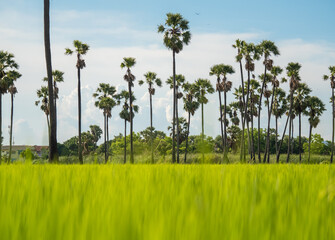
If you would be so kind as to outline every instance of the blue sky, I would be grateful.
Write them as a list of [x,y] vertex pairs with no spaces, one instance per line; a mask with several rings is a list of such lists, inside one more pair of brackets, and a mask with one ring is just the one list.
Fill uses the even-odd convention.
[[[76,117],[76,82],[75,59],[64,55],[64,47],[70,47],[74,38],[88,43],[92,47],[86,58],[87,68],[83,70],[83,131],[87,130],[90,124],[102,125],[102,114],[94,107],[92,95],[100,82],[106,82],[123,89],[126,85],[122,79],[123,73],[119,66],[123,56],[135,56],[138,61],[133,73],[141,80],[145,71],[155,71],[164,82],[171,74],[171,53],[162,45],[162,36],[156,33],[157,24],[163,23],[167,12],[179,12],[189,21],[192,34],[191,44],[184,49],[177,57],[177,72],[185,75],[187,80],[192,82],[200,77],[212,79],[207,75],[211,65],[223,62],[239,69],[234,60],[235,51],[231,46],[237,38],[257,43],[266,38],[276,42],[282,54],[274,59],[276,64],[285,67],[290,61],[298,61],[303,65],[301,73],[303,80],[313,88],[313,93],[321,97],[329,105],[329,83],[321,81],[322,75],[326,73],[329,65],[335,65],[335,35],[332,27],[335,2],[326,0],[320,1],[286,1],[265,1],[261,0],[251,1],[147,1],[107,1],[51,0],[51,31],[53,67],[65,72],[65,82],[60,85],[59,114],[59,141],[61,142],[76,134],[77,124]],[[23,76],[17,84],[19,92],[15,99],[16,103],[14,134],[16,144],[47,144],[45,115],[34,105],[36,89],[42,85],[41,79],[45,76],[45,69],[43,39],[43,1],[29,0],[0,0],[0,48],[15,53]],[[154,119],[157,129],[165,131],[171,117],[171,94],[167,87],[157,90],[155,97]],[[135,93],[141,109],[134,127],[136,132],[142,130],[149,125],[148,97],[146,87],[135,86]],[[218,135],[219,128],[217,112],[218,102],[215,94],[210,97],[210,102],[206,107],[206,131],[208,135]],[[329,131],[330,115],[329,110],[324,115],[317,130],[328,140],[331,135]],[[111,127],[112,135],[118,135],[123,126],[118,116],[119,108],[114,111]],[[9,120],[9,97],[5,95],[3,112],[4,120],[3,128],[5,133]],[[200,116],[197,112],[191,126],[191,134],[198,134],[200,130]],[[239,84],[239,75],[235,74],[231,78],[234,88]],[[260,61],[256,66],[256,76],[262,72],[262,65]],[[303,134],[308,135],[306,117],[304,121]],[[229,93],[228,101],[234,100]],[[5,134],[5,145],[8,138]]]

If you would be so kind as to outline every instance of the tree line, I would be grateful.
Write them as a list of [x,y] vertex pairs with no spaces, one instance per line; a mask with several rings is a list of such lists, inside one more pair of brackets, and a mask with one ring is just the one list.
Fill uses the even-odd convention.
[[[307,116],[309,124],[309,135],[308,142],[309,150],[312,140],[312,130],[320,123],[320,117],[325,110],[325,105],[317,96],[311,96],[311,90],[306,83],[301,82],[300,71],[301,67],[299,63],[291,62],[284,68],[274,65],[274,57],[280,55],[280,51],[274,42],[265,40],[257,44],[247,42],[239,39],[231,46],[237,50],[235,61],[239,64],[241,84],[234,88],[229,76],[235,73],[235,69],[230,65],[224,63],[216,64],[209,69],[209,76],[215,77],[216,85],[212,85],[209,79],[198,79],[193,83],[186,81],[184,76],[176,73],[176,57],[191,40],[191,34],[189,28],[189,22],[179,14],[167,13],[165,23],[158,26],[157,32],[163,34],[163,43],[172,53],[172,60],[173,64],[172,75],[165,83],[173,90],[173,112],[171,129],[172,149],[172,163],[186,162],[187,156],[191,118],[200,107],[201,111],[202,126],[201,137],[203,144],[205,140],[204,123],[204,107],[208,102],[208,94],[213,94],[216,90],[219,100],[218,121],[220,125],[222,152],[221,162],[229,162],[229,152],[232,148],[228,144],[228,132],[239,132],[240,162],[248,162],[269,163],[271,148],[271,138],[275,136],[276,160],[278,163],[287,129],[288,131],[287,157],[285,161],[290,162],[290,155],[293,151],[294,118],[298,118],[298,146],[300,162],[303,146],[301,131],[301,116]],[[136,59],[131,57],[125,57],[120,65],[121,69],[125,69],[124,79],[128,86],[128,91],[117,92],[115,87],[107,83],[100,83],[93,96],[96,100],[94,105],[102,111],[104,119],[104,148],[105,162],[107,162],[109,152],[109,120],[112,116],[112,110],[115,106],[123,104],[120,116],[124,121],[124,136],[126,136],[128,122],[130,130],[130,162],[134,163],[133,119],[140,106],[133,104],[136,100],[133,90],[136,78],[131,72],[136,63]],[[57,138],[55,129],[57,128],[57,113],[58,83],[64,81],[63,72],[56,70],[52,72],[51,61],[49,26],[49,1],[45,0],[45,14],[44,18],[46,62],[48,77],[44,79],[49,84],[36,91],[39,99],[36,103],[46,115],[49,132],[49,162],[58,162]],[[76,54],[76,60],[78,91],[78,154],[79,162],[83,163],[83,148],[81,124],[81,70],[86,67],[84,56],[90,49],[88,44],[75,40],[73,44],[74,49],[66,48],[64,54],[69,55]],[[21,76],[17,71],[18,66],[13,59],[14,55],[1,51],[1,86],[4,85],[1,96],[7,92],[14,92],[10,88],[16,80]],[[150,111],[151,161],[154,162],[154,134],[152,104],[156,86],[161,87],[162,81],[155,72],[149,71],[144,76],[144,80],[139,81],[140,85],[147,84],[149,93]],[[332,102],[333,130],[331,146],[331,163],[333,159],[334,137],[334,108],[335,66],[331,66],[328,74],[324,76],[324,80],[330,80],[332,92]],[[261,116],[263,110],[267,117],[262,119],[267,122],[265,145],[261,147]],[[183,101],[184,109],[189,117],[183,123],[179,115],[178,102]],[[282,118],[286,118],[283,134],[278,133],[278,121]],[[255,72],[255,64],[262,64],[265,71],[257,76]],[[180,157],[180,147],[185,137],[185,148],[183,161]],[[235,101],[228,103],[227,96],[232,90]],[[289,91],[287,94],[280,86],[285,83],[289,83]],[[275,132],[271,131],[271,116],[275,117]],[[185,122],[186,126],[186,136],[182,135],[182,126]],[[124,152],[125,163],[127,151],[125,147]],[[255,117],[257,121],[257,128],[254,127]]]

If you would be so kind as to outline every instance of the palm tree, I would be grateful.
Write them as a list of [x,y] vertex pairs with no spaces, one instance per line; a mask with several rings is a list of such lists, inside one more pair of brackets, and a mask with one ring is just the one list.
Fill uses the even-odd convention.
[[[167,78],[166,85],[167,83],[170,87],[170,89],[175,89],[176,98],[175,100],[176,104],[175,109],[176,123],[178,127],[179,125],[179,120],[178,103],[178,99],[181,99],[183,96],[182,92],[180,92],[179,87],[183,85],[185,81],[185,77],[183,75],[179,74],[177,74],[174,79],[172,75],[168,80]],[[178,140],[177,141],[177,163],[179,163],[179,145],[180,141]],[[177,128],[177,136],[174,136],[178,139],[180,138],[179,134],[181,133],[178,130],[180,128]],[[172,128],[173,130],[173,125]],[[172,135],[173,137],[173,134]]]
[[[56,133],[57,131],[57,100],[59,97],[59,88],[57,87],[57,83],[64,82],[64,72],[62,72],[58,70],[54,70],[52,73],[53,85],[53,95],[54,105],[55,117],[55,121]],[[47,77],[43,79],[44,81],[48,82],[48,78]]]
[[56,113],[54,103],[54,97],[52,79],[52,63],[51,58],[50,35],[50,0],[44,0],[44,39],[45,53],[46,65],[48,80],[48,89],[50,117],[50,123],[49,146],[49,162],[58,162],[57,137],[56,126]]
[[94,98],[97,98],[97,101],[95,102],[95,106],[102,110],[103,110],[104,122],[104,141],[105,159],[105,163],[107,163],[108,159],[108,152],[109,152],[107,148],[106,141],[108,142],[107,136],[108,128],[108,114],[111,113],[111,109],[117,105],[117,102],[115,101],[116,95],[116,88],[113,86],[108,85],[110,84],[100,83],[99,86],[96,91],[93,95]]
[[[219,93],[220,112],[221,126],[221,133],[223,141],[223,153],[224,159],[227,159],[227,148],[226,150],[227,144],[226,145],[227,138],[227,130],[226,132],[227,126],[226,117],[227,97],[226,95],[228,91],[230,91],[232,86],[232,82],[231,81],[227,81],[227,74],[231,74],[235,73],[235,72],[232,66],[223,64],[218,64],[220,65],[215,65],[211,68],[210,73],[211,77],[213,75],[217,75],[217,82],[216,89]],[[224,108],[223,110],[224,114],[222,114],[222,109],[221,92],[224,92]],[[224,130],[223,129],[222,122],[222,118],[223,116]],[[220,82],[220,77],[222,74],[222,82]]]
[[134,163],[133,147],[133,115],[132,117],[133,109],[132,111],[133,107],[132,102],[133,100],[131,87],[133,87],[134,86],[135,76],[132,74],[130,69],[136,64],[136,58],[126,57],[124,59],[123,57],[123,61],[120,66],[121,66],[121,69],[126,68],[127,68],[127,71],[125,75],[124,76],[124,80],[128,82],[128,86],[129,98],[129,105],[130,111],[129,109],[130,115],[130,141],[131,145],[130,162],[133,163]]
[[[293,119],[292,118],[293,104],[293,96],[295,91],[299,86],[300,78],[299,71],[301,67],[302,66],[298,63],[295,63],[291,62],[291,64],[290,62],[286,68],[287,74],[287,76],[291,78],[290,79],[289,86],[290,84],[290,106],[289,108],[288,119]],[[292,122],[291,120],[289,122],[289,132],[288,147],[287,158],[287,162],[289,162],[290,153],[291,139],[290,134],[291,136]],[[285,135],[285,130],[284,133]]]
[[301,163],[301,151],[302,147],[301,140],[301,114],[304,113],[307,106],[307,102],[306,101],[308,97],[311,92],[311,90],[306,83],[300,83],[293,97],[293,107],[296,114],[298,115],[299,119],[299,160]]
[[[242,125],[242,129],[244,128],[246,120],[248,113],[249,98],[250,94],[250,89],[251,73],[255,70],[255,66],[254,61],[259,59],[260,57],[260,47],[256,46],[252,43],[246,44],[248,43],[245,43],[241,46],[243,46],[243,50],[241,54],[244,58],[246,63],[245,68],[247,71],[248,78],[247,82],[247,86],[246,95],[247,93],[246,99],[244,103],[244,111],[243,116],[246,116],[243,118]],[[245,148],[244,135],[243,137],[243,141],[241,141],[241,151],[240,158],[242,161],[242,156],[244,161],[245,161]],[[248,122],[247,121],[248,141],[250,144],[250,140],[249,127]],[[241,90],[245,91],[244,89]]]
[[333,162],[334,148],[334,140],[335,122],[335,110],[334,97],[335,79],[335,66],[330,66],[329,68],[330,72],[330,76],[326,75],[323,76],[324,80],[326,80],[330,79],[330,83],[332,91],[331,104],[332,102],[332,138],[331,153],[331,157],[330,161],[331,163]]
[[[122,90],[120,94],[116,95],[118,100],[123,102],[123,106],[122,110],[119,114],[120,118],[123,119],[124,119],[124,163],[126,163],[126,148],[127,140],[126,142],[127,130],[126,132],[127,121],[130,122],[130,114],[128,102],[129,100],[129,92],[125,90]],[[138,113],[139,108],[137,105],[133,105],[133,109],[132,107],[133,112],[132,113],[132,117],[134,117],[134,112]],[[136,99],[132,93],[132,101],[133,103]]]
[[[279,74],[280,75],[283,71],[283,69],[278,66],[273,66],[271,70],[271,75],[269,75],[269,79],[267,80],[270,80],[272,84],[272,93],[271,91],[267,89],[267,83],[265,83],[265,88],[264,95],[267,99],[268,113],[268,124],[267,129],[266,146],[263,163],[264,162],[265,162],[269,163],[270,153],[270,128],[271,118],[274,100],[275,93],[277,88],[278,88],[280,83],[278,79],[277,79]],[[269,98],[271,95],[271,103],[269,99]]]
[[[157,78],[157,74],[153,72],[147,72],[144,76],[148,85],[149,88],[148,89],[150,100],[150,122],[151,140],[151,162],[154,163],[153,150],[153,123],[152,104],[152,97],[155,93],[155,89],[154,87],[155,83],[158,87],[161,87],[162,85],[161,79]],[[139,83],[140,86],[144,84],[144,80],[140,80]]]
[[11,112],[10,129],[10,145],[9,154],[8,163],[12,162],[11,161],[12,147],[12,140],[13,126],[13,122],[14,104],[14,95],[18,92],[16,86],[15,88],[14,81],[21,77],[21,74],[15,71],[12,71],[9,77],[12,79],[13,83],[9,88],[8,91],[11,95]]
[[2,139],[3,141],[2,134],[2,95],[6,93],[7,93],[9,86],[11,86],[13,82],[12,78],[7,76],[12,74],[16,71],[15,70],[19,68],[18,64],[16,63],[14,59],[14,55],[10,53],[4,51],[0,51],[0,165],[2,161],[1,153],[2,155]]
[[[269,57],[273,54],[275,56],[280,55],[280,53],[277,47],[274,42],[266,40],[265,40],[261,42],[260,46],[261,52],[264,58],[263,65],[264,63],[264,76],[268,75],[267,74],[267,71],[271,71],[273,66],[273,60]],[[261,89],[259,101],[258,118],[258,154],[259,162],[261,162],[260,145],[260,118],[261,114],[262,98],[265,86],[265,80],[267,79],[263,79],[263,81]]]
[[[202,128],[202,144],[204,141],[204,104],[208,104],[208,100],[206,96],[207,93],[211,94],[214,93],[214,89],[212,85],[208,79],[200,79],[200,78],[196,80],[195,85],[195,95],[197,99],[197,100],[201,105],[201,110]],[[204,162],[204,153],[202,153],[202,158]]]
[[37,106],[40,105],[40,109],[45,113],[47,120],[48,134],[49,140],[50,138],[50,127],[49,114],[50,116],[49,106],[48,87],[44,86],[41,87],[41,88],[37,90],[37,97],[42,100],[39,100],[35,101],[35,105]]
[[259,82],[257,80],[253,79],[251,79],[250,84],[250,99],[249,103],[250,107],[250,113],[251,131],[251,142],[250,140],[251,146],[251,158],[252,162],[255,162],[255,155],[254,136],[254,117],[258,117],[258,110],[257,112],[258,106],[259,94],[257,94],[259,90],[260,86]]
[[310,125],[309,132],[309,148],[308,146],[309,151],[308,162],[310,162],[310,146],[311,142],[312,128],[316,128],[320,121],[320,117],[325,110],[325,106],[323,102],[317,97],[313,96],[314,97],[308,97],[307,100],[307,109],[304,111],[306,112],[305,114],[309,116],[309,119],[308,120]]
[[187,154],[188,148],[188,139],[189,135],[190,123],[191,115],[194,116],[196,110],[199,108],[200,104],[200,103],[195,97],[196,92],[198,87],[196,83],[195,84],[185,83],[183,86],[184,91],[185,93],[185,97],[183,98],[184,104],[184,109],[188,114],[187,130],[186,143],[185,155],[184,159],[184,163],[186,163]]
[[[286,93],[283,89],[276,87],[274,94],[273,104],[272,113],[275,117],[275,132],[276,138],[275,143],[276,155],[278,156],[278,152],[280,151],[280,148],[278,148],[278,119],[282,117],[286,112],[288,109],[287,102]],[[280,158],[277,158],[277,162],[278,164],[279,159]],[[287,125],[286,123],[285,130]]]
[[[176,72],[175,55],[182,51],[184,46],[189,44],[191,38],[191,34],[189,30],[189,22],[185,19],[179,13],[175,14],[171,13],[167,13],[166,16],[167,17],[164,25],[158,25],[158,33],[164,33],[164,44],[168,49],[172,50],[173,56],[173,126],[172,131],[173,135],[172,137],[173,141],[172,158],[173,163],[176,162],[175,145],[175,130],[176,120],[178,125],[178,118],[176,115],[177,100],[176,89],[175,90],[176,84]],[[179,163],[179,150],[177,150],[177,160]],[[176,135],[179,135],[178,131]],[[179,139],[179,136],[176,137]]]
[[74,40],[73,44],[75,49],[74,51],[68,48],[65,49],[65,54],[67,55],[71,55],[75,52],[77,55],[77,61],[76,65],[77,69],[78,85],[78,131],[79,140],[78,149],[79,160],[80,164],[83,164],[82,150],[81,129],[81,71],[86,65],[85,60],[81,57],[84,55],[88,52],[90,46],[77,40]]

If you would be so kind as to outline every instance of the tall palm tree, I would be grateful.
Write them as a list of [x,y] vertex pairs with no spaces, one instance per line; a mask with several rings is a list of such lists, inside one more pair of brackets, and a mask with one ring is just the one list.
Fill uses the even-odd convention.
[[[147,85],[148,83],[148,89],[150,101],[150,123],[151,141],[151,162],[154,163],[153,148],[153,123],[152,104],[152,97],[155,93],[155,89],[154,86],[155,84],[159,87],[163,86],[160,78],[157,78],[157,74],[153,72],[148,72],[144,75]],[[139,84],[140,86],[144,84],[144,81],[140,79]]]
[[[211,68],[210,73],[211,76],[214,75],[217,77],[217,82],[216,89],[219,93],[220,112],[221,126],[221,132],[223,144],[223,155],[225,160],[228,160],[227,155],[227,142],[226,144],[227,138],[227,120],[226,115],[227,109],[226,111],[227,103],[227,95],[226,97],[227,92],[231,90],[232,84],[232,82],[227,80],[227,75],[235,73],[235,72],[232,66],[223,64],[218,64],[220,65],[215,65]],[[222,109],[221,92],[224,92],[224,104],[223,115],[222,113]],[[220,83],[220,78],[222,74],[222,80]],[[223,122],[224,128],[222,125],[222,116],[223,118]]]
[[[288,108],[287,103],[286,92],[282,89],[278,87],[276,87],[274,94],[273,104],[272,113],[275,117],[275,134],[276,138],[275,143],[276,155],[278,156],[278,152],[280,151],[280,148],[278,148],[278,119],[280,118],[287,112]],[[280,158],[277,158],[277,164],[279,160],[279,159]]]
[[312,96],[314,97],[308,97],[307,102],[307,109],[305,110],[306,112],[305,114],[309,116],[309,118],[308,120],[310,125],[309,132],[309,145],[308,150],[309,148],[308,162],[310,162],[310,148],[312,132],[312,128],[316,128],[320,121],[320,117],[325,110],[325,105],[318,97]]
[[[250,89],[251,73],[255,70],[255,66],[254,61],[259,59],[260,57],[260,47],[255,45],[252,43],[245,43],[241,46],[243,46],[243,50],[241,53],[245,60],[246,64],[245,63],[245,68],[247,71],[247,84],[246,95],[246,99],[244,103],[244,111],[243,116],[246,116],[243,118],[242,125],[242,130],[244,127],[247,119],[246,118],[248,114],[248,110],[250,93]],[[243,141],[241,141],[241,150],[240,158],[241,160],[243,156],[243,160],[245,163],[245,148],[244,135],[243,137]],[[248,120],[247,123],[248,143],[250,143],[250,138]]]
[[335,66],[330,66],[329,69],[330,73],[329,77],[328,75],[324,75],[324,80],[326,80],[330,79],[330,83],[332,91],[331,104],[332,102],[332,138],[331,153],[331,157],[330,161],[331,163],[333,162],[334,148],[334,140],[335,122],[335,110],[334,97],[335,79]]
[[[123,119],[124,119],[124,163],[126,163],[126,152],[127,142],[126,138],[127,134],[126,135],[127,131],[126,125],[127,127],[127,121],[130,122],[130,114],[128,102],[129,100],[129,92],[125,90],[123,90],[119,95],[118,93],[117,98],[120,102],[124,102],[123,103],[122,111],[119,114],[120,118]],[[137,113],[139,109],[140,108],[136,105],[133,105],[132,111],[132,117],[134,117],[134,113],[136,112]],[[136,99],[132,93],[132,101],[133,103]]]
[[301,114],[304,113],[307,106],[307,98],[311,92],[311,90],[306,83],[300,83],[293,97],[293,107],[296,114],[298,115],[299,119],[299,159],[300,163],[302,161],[301,152],[302,148],[301,139]]
[[94,105],[103,111],[104,121],[104,141],[105,159],[105,163],[107,163],[108,159],[108,152],[106,141],[108,142],[107,135],[108,129],[107,131],[108,121],[108,113],[110,113],[112,108],[116,106],[117,105],[117,101],[115,100],[116,96],[116,88],[113,86],[108,85],[110,84],[100,83],[99,86],[96,91],[93,95],[94,98],[97,98],[97,102],[96,100]]
[[[175,100],[176,104],[175,109],[176,123],[179,127],[179,119],[178,104],[178,100],[182,98],[183,96],[182,92],[180,91],[180,87],[184,84],[185,80],[185,78],[183,75],[179,74],[177,74],[174,79],[172,75],[168,80],[167,78],[166,85],[167,83],[170,87],[170,89],[175,89],[176,98]],[[180,134],[180,128],[178,127],[177,130],[176,138],[177,152],[177,163],[179,163],[179,152]],[[173,130],[173,125],[172,127],[172,132]],[[172,133],[172,138],[173,136],[173,131]]]
[[131,69],[136,63],[136,59],[134,58],[129,57],[125,57],[120,65],[121,69],[126,68],[127,70],[125,75],[124,76],[124,80],[128,82],[128,86],[129,98],[129,105],[130,111],[129,109],[130,117],[130,142],[131,146],[130,161],[132,163],[134,163],[133,144],[133,115],[132,117],[133,110],[133,106],[132,102],[133,100],[132,93],[132,89],[130,89],[134,86],[135,76],[131,73]]
[[192,84],[188,83],[183,84],[183,88],[185,93],[185,97],[183,98],[184,104],[184,109],[188,114],[187,131],[186,142],[186,146],[184,159],[184,163],[186,163],[188,147],[188,141],[190,125],[191,115],[194,116],[196,110],[199,108],[200,104],[200,103],[195,96],[198,86],[197,87],[196,83]]
[[250,113],[251,131],[251,142],[250,140],[251,146],[251,158],[252,162],[255,162],[255,154],[254,135],[254,117],[258,117],[258,110],[257,112],[258,106],[259,101],[258,103],[259,96],[258,92],[260,87],[260,85],[258,81],[254,79],[251,79],[250,84],[250,99],[249,103],[250,107]]
[[11,161],[12,148],[12,144],[13,126],[13,122],[14,104],[14,95],[18,92],[16,86],[15,88],[14,81],[21,77],[21,74],[15,71],[13,71],[10,77],[12,78],[13,84],[9,87],[8,92],[10,93],[11,97],[11,112],[10,129],[10,143],[9,154],[8,163],[12,162]]
[[13,83],[13,79],[7,76],[15,72],[15,70],[19,68],[18,64],[16,63],[14,59],[14,55],[10,53],[4,51],[0,51],[0,165],[2,161],[2,155],[1,157],[2,151],[2,139],[3,141],[2,132],[2,95],[6,93],[7,93],[9,86]]
[[[201,136],[202,144],[204,141],[204,104],[207,104],[208,102],[208,98],[207,100],[206,94],[210,94],[214,93],[214,89],[212,85],[208,79],[200,79],[200,78],[196,80],[195,85],[195,95],[197,99],[197,100],[201,105],[201,110],[202,128],[202,138]],[[202,153],[202,158],[204,162],[204,153]]]
[[[261,42],[260,46],[261,52],[264,58],[263,65],[264,63],[264,76],[266,76],[267,72],[267,71],[271,71],[273,66],[273,61],[270,57],[272,55],[276,56],[281,54],[280,53],[277,47],[274,42],[267,40],[265,40]],[[261,89],[259,101],[258,118],[258,154],[259,162],[261,162],[260,145],[260,118],[261,114],[262,98],[265,86],[265,80],[267,79],[264,79]]]
[[[59,89],[57,85],[57,83],[64,82],[64,72],[62,72],[58,70],[54,70],[53,72],[52,70],[53,88],[53,95],[54,105],[55,117],[54,122],[55,120],[55,126],[56,130],[55,130],[57,133],[57,100],[59,97]],[[48,82],[48,78],[47,77],[43,79],[44,81]]]
[[47,119],[48,135],[49,139],[50,137],[50,127],[49,114],[50,116],[49,105],[48,88],[49,87],[43,86],[41,88],[37,90],[37,97],[42,100],[39,100],[35,101],[35,105],[37,106],[40,105],[40,109],[45,113]]
[[[300,77],[299,72],[301,68],[301,66],[299,63],[295,63],[291,62],[291,64],[290,62],[286,68],[287,74],[287,75],[290,79],[289,85],[290,87],[290,104],[288,116],[288,119],[293,119],[292,118],[293,104],[293,97],[295,90],[299,87]],[[291,139],[290,134],[291,136],[292,122],[291,120],[289,122],[289,132],[288,147],[287,158],[287,162],[289,162],[290,153]]]
[[[242,41],[239,39],[237,39],[232,47],[237,49],[236,62],[238,62],[240,67],[241,81],[241,94],[242,92],[241,103],[243,104],[242,108],[243,110],[246,104],[245,101],[245,88],[243,72],[242,62],[244,54],[245,46],[246,46],[246,42],[242,40]],[[242,128],[241,143],[242,145],[240,157],[240,161],[242,161],[242,157],[245,155],[241,153],[244,151],[244,134],[245,130],[244,113],[241,114]]]
[[[67,55],[71,55],[75,52],[77,55],[77,61],[76,65],[77,69],[78,85],[78,114],[78,140],[79,138],[78,150],[79,160],[80,164],[83,164],[82,148],[81,131],[81,71],[86,65],[85,60],[81,56],[86,55],[89,50],[89,45],[83,43],[78,40],[74,40],[73,44],[75,49],[74,50],[74,51],[68,48],[65,49],[65,54]],[[50,78],[49,81],[51,81]]]
[[[179,120],[176,114],[177,101],[176,88],[175,90],[176,84],[176,72],[175,55],[182,51],[184,46],[190,44],[191,34],[189,30],[189,22],[183,18],[181,14],[177,13],[175,14],[171,13],[167,13],[166,16],[167,17],[164,25],[158,25],[158,33],[164,33],[164,44],[168,49],[172,50],[173,58],[173,126],[172,131],[173,135],[172,137],[173,141],[172,158],[173,163],[176,162],[176,155],[175,146],[176,148],[175,139],[175,125],[179,126],[178,121]],[[177,160],[179,163],[179,150],[177,150]],[[176,133],[179,135],[179,132]],[[179,139],[179,136],[176,137]],[[177,143],[178,146],[178,140]]]
[[49,148],[49,162],[58,162],[57,138],[56,125],[56,115],[54,103],[54,97],[52,79],[52,62],[51,58],[50,35],[50,0],[44,0],[44,39],[45,53],[46,65],[48,80],[48,89],[49,93],[48,94],[49,98],[50,122]]

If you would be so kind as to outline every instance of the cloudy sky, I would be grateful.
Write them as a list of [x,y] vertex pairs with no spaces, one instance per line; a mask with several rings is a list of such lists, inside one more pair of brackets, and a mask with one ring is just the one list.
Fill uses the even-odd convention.
[[[110,83],[121,90],[126,88],[126,83],[122,77],[125,72],[119,68],[123,57],[135,57],[137,61],[133,71],[138,80],[143,79],[143,74],[148,71],[155,71],[164,82],[172,74],[172,54],[162,45],[162,36],[157,33],[157,25],[163,23],[167,12],[179,12],[190,21],[190,29],[192,33],[191,43],[177,57],[177,73],[184,74],[187,80],[192,82],[199,78],[208,78],[215,84],[215,79],[208,75],[210,67],[215,64],[222,63],[233,65],[237,71],[239,66],[234,62],[235,51],[231,46],[237,38],[257,43],[265,39],[275,41],[281,51],[281,56],[274,58],[275,64],[284,67],[290,62],[298,62],[302,64],[301,77],[313,90],[313,94],[319,96],[327,105],[327,109],[317,130],[326,140],[331,138],[331,116],[329,100],[330,94],[329,83],[322,80],[322,75],[328,73],[328,65],[335,65],[335,32],[332,31],[335,2],[331,0],[294,0],[268,1],[263,0],[219,1],[177,1],[129,0],[124,2],[101,0],[51,0],[51,35],[53,68],[65,72],[65,82],[60,84],[60,98],[58,104],[58,141],[62,142],[77,134],[77,97],[76,60],[74,56],[64,56],[64,49],[72,46],[73,40],[77,39],[89,44],[91,49],[85,58],[87,66],[82,72],[83,131],[88,130],[90,124],[102,125],[103,120],[102,113],[94,107],[93,93],[100,82]],[[34,103],[36,99],[36,89],[43,85],[42,78],[46,76],[43,40],[43,0],[0,0],[0,49],[14,53],[23,76],[17,83],[18,93],[15,98],[15,115],[14,138],[15,144],[47,144],[47,128],[45,115]],[[172,104],[171,91],[166,86],[157,90],[154,99],[154,124],[157,129],[166,131],[172,115]],[[149,105],[147,87],[135,85],[135,94],[141,111],[135,118],[134,131],[144,130],[149,124]],[[218,109],[217,95],[213,94],[205,107],[206,135],[215,136],[219,134]],[[3,104],[3,129],[6,145],[8,142],[8,134],[10,97],[5,94]],[[111,135],[118,135],[123,130],[123,123],[118,115],[120,107],[113,109]],[[192,118],[191,134],[197,134],[201,131],[200,111]],[[235,74],[230,77],[234,87],[238,86],[240,82],[239,74]],[[303,121],[303,134],[308,135],[307,119]],[[256,75],[260,74],[263,68],[260,61],[256,66]],[[228,101],[233,101],[232,93],[228,93]]]

